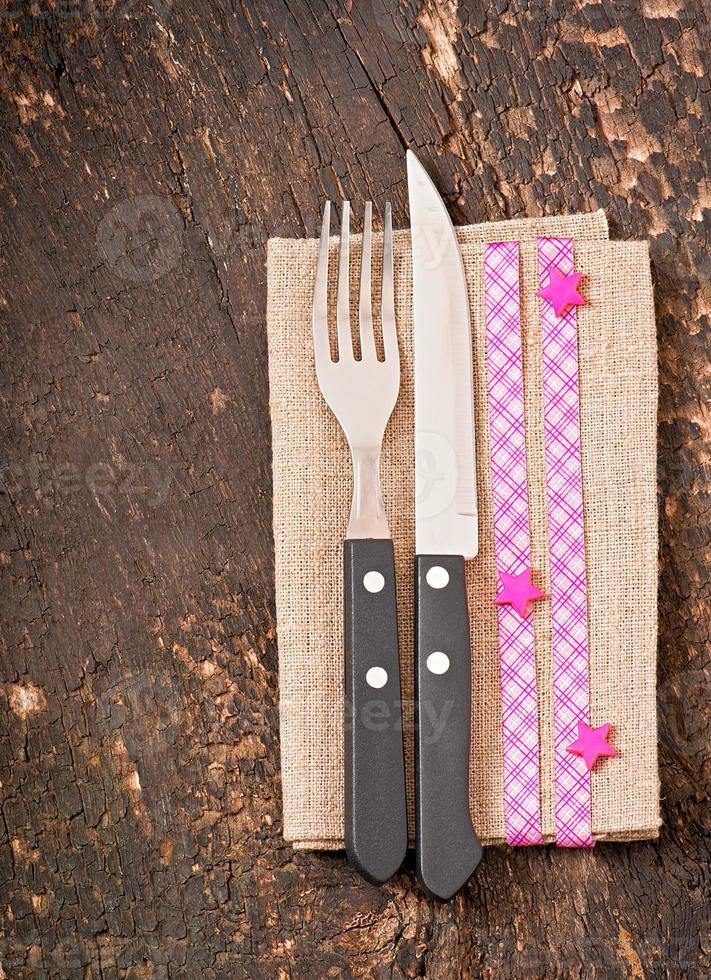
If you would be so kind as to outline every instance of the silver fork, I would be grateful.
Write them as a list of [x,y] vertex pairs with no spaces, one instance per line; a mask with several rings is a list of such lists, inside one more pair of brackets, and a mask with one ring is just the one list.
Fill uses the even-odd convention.
[[347,538],[389,538],[389,532],[379,480],[379,456],[384,432],[397,399],[400,380],[399,354],[395,324],[391,208],[386,205],[383,245],[383,270],[381,314],[384,360],[377,361],[373,323],[371,285],[371,237],[372,203],[367,201],[365,207],[360,284],[359,317],[361,360],[355,360],[351,335],[349,281],[349,240],[350,202],[344,200],[340,248],[336,317],[337,323],[338,361],[331,360],[328,329],[327,286],[330,202],[326,202],[323,219],[314,298],[313,317],[314,345],[317,378],[324,398],[339,422],[351,449],[353,466],[354,488],[350,519],[347,531]]
[[381,313],[384,360],[377,360],[373,322],[371,276],[371,201],[365,205],[359,299],[360,360],[355,357],[351,335],[349,271],[350,203],[344,200],[340,241],[336,315],[338,360],[332,360],[328,327],[328,271],[330,202],[325,203],[314,291],[313,330],[316,373],[323,397],[340,424],[350,448],[353,468],[353,495],[344,548],[345,723],[344,730],[344,761],[345,845],[351,863],[369,880],[380,884],[398,870],[407,849],[407,823],[402,730],[394,557],[380,484],[379,467],[382,438],[398,396],[400,373],[395,317],[391,206],[386,204],[382,262]]

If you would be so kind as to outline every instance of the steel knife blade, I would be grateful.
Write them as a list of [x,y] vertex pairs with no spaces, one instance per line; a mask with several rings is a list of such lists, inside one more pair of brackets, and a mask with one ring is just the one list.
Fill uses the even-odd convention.
[[432,180],[412,151],[406,151],[412,244],[415,384],[416,544],[416,859],[418,875],[426,890],[440,898],[449,898],[464,885],[480,861],[482,848],[472,827],[469,804],[469,756],[471,733],[471,660],[464,560],[478,554],[472,345],[467,283],[460,248],[449,214]]
[[433,182],[412,151],[407,151],[407,160],[412,242],[415,363],[416,544],[417,554],[440,553],[474,557],[478,550],[471,328],[467,286],[461,252],[450,217]]

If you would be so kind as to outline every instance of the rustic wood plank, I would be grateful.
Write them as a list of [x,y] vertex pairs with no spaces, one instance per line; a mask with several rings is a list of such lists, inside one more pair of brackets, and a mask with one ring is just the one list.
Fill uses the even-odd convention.
[[[0,861],[1,977],[477,976],[694,977],[709,973],[709,521],[709,146],[708,9],[698,0],[473,4],[455,0],[153,0],[8,0],[2,11],[2,283],[0,287],[3,460],[1,568],[3,578]],[[400,225],[407,219],[403,148],[420,148],[458,221],[606,207],[615,236],[649,238],[654,265],[660,341],[660,724],[665,825],[659,843],[599,846],[594,853],[492,850],[468,890],[448,906],[421,896],[410,868],[381,890],[363,883],[340,856],[296,855],[281,841],[265,309],[265,243],[269,234],[315,234],[322,197],[391,198]]]

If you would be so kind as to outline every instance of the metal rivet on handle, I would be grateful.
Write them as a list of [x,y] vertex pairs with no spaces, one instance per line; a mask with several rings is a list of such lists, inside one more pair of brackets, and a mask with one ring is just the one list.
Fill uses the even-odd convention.
[[379,689],[385,686],[388,680],[388,676],[387,671],[383,668],[378,666],[369,668],[366,674],[366,681],[369,686],[376,689]]
[[439,651],[435,651],[428,656],[426,664],[429,671],[435,674],[440,675],[446,673],[450,665],[450,661],[447,655],[443,652]]
[[445,568],[441,566],[433,566],[426,572],[426,580],[428,585],[432,588],[437,589],[441,589],[447,586],[449,582],[449,574]]
[[371,593],[378,593],[384,588],[385,582],[384,576],[380,572],[374,571],[368,571],[363,578],[363,584],[366,590]]

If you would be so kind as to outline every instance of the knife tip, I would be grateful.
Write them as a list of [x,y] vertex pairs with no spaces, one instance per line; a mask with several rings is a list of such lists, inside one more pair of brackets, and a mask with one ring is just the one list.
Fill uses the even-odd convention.
[[417,173],[424,171],[424,167],[416,155],[411,149],[407,149],[406,154],[406,168],[411,179]]

